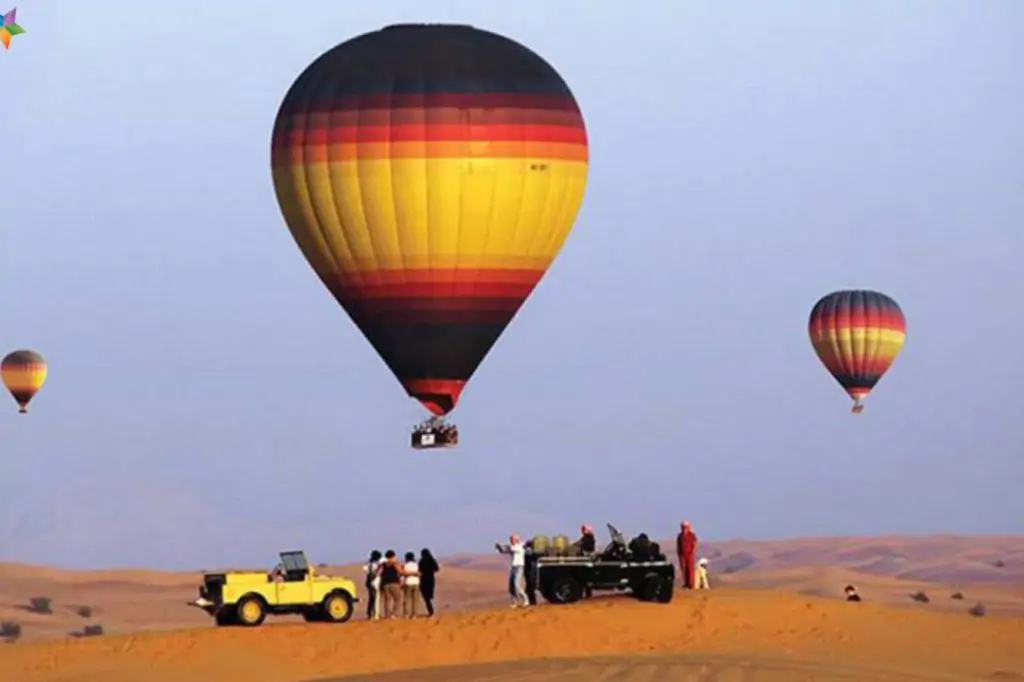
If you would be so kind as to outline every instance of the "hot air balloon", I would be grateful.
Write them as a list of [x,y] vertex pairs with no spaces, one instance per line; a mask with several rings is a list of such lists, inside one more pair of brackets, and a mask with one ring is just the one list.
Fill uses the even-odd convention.
[[870,290],[844,290],[831,293],[820,299],[811,311],[809,322],[809,333],[815,351],[821,361],[854,401],[852,412],[859,413],[864,409],[863,400],[893,363],[905,340],[905,319],[897,302],[885,294]]
[[567,84],[545,60],[514,40],[469,26],[406,24],[386,27],[351,39],[324,53],[300,74],[282,101],[274,126],[271,157],[275,191],[286,224],[309,264],[409,394],[434,415],[412,434],[414,447],[457,443],[457,430],[439,428],[477,368],[545,273],[566,240],[583,198],[588,172],[588,141],[582,114]]
[[18,350],[8,354],[0,363],[0,374],[5,385],[12,395],[19,406],[19,413],[27,413],[27,406],[42,386],[47,376],[48,369],[44,358],[37,352],[30,350]]

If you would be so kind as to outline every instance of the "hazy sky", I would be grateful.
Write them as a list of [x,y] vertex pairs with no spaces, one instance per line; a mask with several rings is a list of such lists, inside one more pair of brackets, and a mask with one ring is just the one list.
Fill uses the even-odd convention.
[[[668,536],[684,515],[710,538],[894,532],[1023,532],[1024,348],[1024,235],[1024,3],[1019,0],[757,0],[656,3],[398,0],[383,2],[181,0],[172,6],[125,1],[18,0],[18,20],[25,30],[0,57],[0,275],[0,350],[33,347],[47,356],[52,373],[25,418],[5,395],[0,403],[0,560],[179,566],[269,562],[282,546],[303,546],[320,561],[358,557],[373,545],[483,551],[506,533],[569,532],[582,520]],[[280,217],[269,176],[269,136],[278,105],[295,76],[323,51],[356,34],[409,20],[468,23],[513,37],[543,55],[566,79],[584,110],[591,142],[590,181],[576,226],[554,266],[476,374],[455,413],[464,444],[452,451],[415,453],[407,432],[423,415],[308,267]],[[908,343],[859,416],[813,354],[806,333],[807,312],[820,295],[844,287],[872,287],[894,296],[908,316]]]

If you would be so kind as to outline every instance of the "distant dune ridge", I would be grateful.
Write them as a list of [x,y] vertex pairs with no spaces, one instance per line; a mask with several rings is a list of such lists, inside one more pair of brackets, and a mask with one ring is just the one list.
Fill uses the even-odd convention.
[[[770,541],[732,541],[702,544],[700,554],[711,558],[711,593],[680,593],[668,607],[612,597],[567,607],[544,606],[522,614],[505,609],[505,557],[489,554],[452,556],[441,560],[438,620],[407,623],[351,623],[339,626],[306,625],[296,618],[279,618],[256,630],[214,628],[205,614],[184,604],[196,595],[200,571],[111,570],[79,571],[12,563],[0,564],[0,621],[20,625],[19,641],[0,648],[0,679],[27,682],[172,682],[202,678],[211,682],[303,682],[372,671],[501,661],[523,656],[567,657],[571,660],[524,665],[504,663],[494,668],[407,671],[401,682],[458,682],[478,679],[530,681],[591,679],[599,671],[608,682],[660,678],[713,682],[802,679],[891,681],[958,678],[1024,681],[1024,537],[926,536],[924,537],[820,538]],[[866,602],[854,605],[840,601],[845,584],[855,583]],[[362,582],[358,564],[324,568]],[[31,609],[31,599],[49,598],[49,614]],[[970,617],[968,608],[982,602],[985,617]],[[88,626],[103,628],[100,637],[83,637]],[[910,598],[918,591],[930,596],[926,604]],[[269,551],[263,570],[271,567],[277,556]],[[593,656],[615,656],[600,667]],[[941,649],[945,662],[940,665],[934,653]],[[919,668],[934,671],[934,677],[919,674]],[[849,671],[834,661],[850,661]]]
[[[730,574],[748,570],[767,571],[803,566],[828,566],[846,568],[869,574],[903,579],[947,583],[984,583],[1007,584],[1024,583],[1024,536],[937,535],[923,536],[890,536],[805,538],[778,540],[740,540],[701,542],[698,553],[709,558],[712,572]],[[486,570],[504,567],[504,559],[494,556],[460,555],[448,560],[464,567]],[[663,549],[670,555],[674,553],[674,538],[659,541]]]

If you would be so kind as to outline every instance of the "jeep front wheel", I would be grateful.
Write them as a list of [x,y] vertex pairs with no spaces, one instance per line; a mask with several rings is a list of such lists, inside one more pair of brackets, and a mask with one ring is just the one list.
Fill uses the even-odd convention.
[[236,608],[238,622],[242,625],[252,627],[262,624],[266,616],[266,609],[264,603],[259,597],[253,596],[243,597],[238,603]]
[[216,626],[229,626],[237,624],[237,614],[234,607],[225,606],[219,609],[214,615]]
[[322,606],[322,611],[324,619],[328,622],[337,623],[342,623],[346,622],[352,618],[354,611],[354,605],[351,596],[346,593],[341,592],[337,592],[328,595],[324,600]]

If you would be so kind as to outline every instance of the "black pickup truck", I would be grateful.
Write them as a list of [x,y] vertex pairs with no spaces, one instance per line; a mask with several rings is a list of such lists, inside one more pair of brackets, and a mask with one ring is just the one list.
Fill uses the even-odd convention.
[[621,533],[613,525],[607,524],[612,540],[603,550],[590,555],[560,556],[538,555],[535,562],[536,584],[545,600],[554,604],[574,603],[595,590],[623,592],[628,591],[642,601],[666,603],[671,602],[674,592],[675,568],[655,544],[652,551],[639,551],[636,541],[627,545]]

